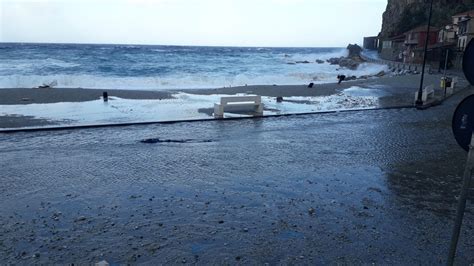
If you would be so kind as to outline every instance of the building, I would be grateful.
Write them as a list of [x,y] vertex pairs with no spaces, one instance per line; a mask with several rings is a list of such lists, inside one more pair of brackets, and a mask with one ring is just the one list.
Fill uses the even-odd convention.
[[473,18],[469,17],[464,17],[464,18],[458,21],[458,44],[457,46],[459,50],[463,52],[468,44],[474,36],[474,16]]
[[[428,26],[419,26],[405,33],[405,39],[404,44],[405,46],[404,57],[403,61],[406,63],[414,63],[418,64],[423,62],[424,51],[424,47],[426,43],[428,32]],[[428,45],[434,45],[438,42],[439,29],[435,27],[430,27],[429,32],[428,41]]]
[[405,35],[399,35],[394,37],[380,41],[382,42],[380,52],[380,56],[382,59],[394,61],[403,61],[403,51],[405,50],[404,43],[405,39]]
[[462,52],[464,51],[467,45],[474,35],[474,21],[470,18],[474,18],[474,10],[471,10],[454,15],[452,18],[453,23],[452,26],[456,36],[455,37],[457,40],[457,49]]
[[363,48],[369,50],[377,50],[378,48],[378,37],[376,36],[373,36],[369,37],[365,37],[364,40],[363,44]]
[[474,17],[474,10],[469,10],[471,11],[468,11],[456,14],[457,15],[452,16],[453,24],[454,25],[458,25],[460,21],[467,17]]
[[457,44],[457,25],[453,24],[449,25],[447,25],[441,29],[438,33],[438,43],[446,45],[451,44]]

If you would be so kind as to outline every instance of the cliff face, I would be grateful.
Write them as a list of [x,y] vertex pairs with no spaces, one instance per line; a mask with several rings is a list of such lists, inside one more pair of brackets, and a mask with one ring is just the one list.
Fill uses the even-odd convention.
[[[387,8],[383,15],[383,19],[382,30],[380,34],[381,37],[389,37],[401,34],[413,28],[427,23],[429,8],[429,1],[423,0],[388,0]],[[473,5],[474,0],[434,0],[432,24],[435,26],[442,26],[451,23],[451,16],[457,13],[465,11],[470,9],[474,9]]]

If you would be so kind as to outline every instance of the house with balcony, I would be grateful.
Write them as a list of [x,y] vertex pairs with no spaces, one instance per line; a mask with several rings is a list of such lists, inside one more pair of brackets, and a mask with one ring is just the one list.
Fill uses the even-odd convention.
[[465,17],[459,21],[458,24],[458,44],[457,46],[458,50],[464,52],[466,48],[468,43],[471,41],[474,36],[474,17]]
[[451,24],[443,27],[438,33],[438,43],[445,45],[457,44],[457,25],[453,24]]
[[430,27],[429,32],[429,37],[428,34],[428,28],[425,24],[425,26],[420,26],[413,29],[405,33],[405,39],[404,43],[405,47],[404,56],[404,63],[413,63],[417,64],[422,63],[423,59],[424,52],[424,48],[428,35],[428,45],[434,45],[437,43],[439,34],[439,29],[435,27]]

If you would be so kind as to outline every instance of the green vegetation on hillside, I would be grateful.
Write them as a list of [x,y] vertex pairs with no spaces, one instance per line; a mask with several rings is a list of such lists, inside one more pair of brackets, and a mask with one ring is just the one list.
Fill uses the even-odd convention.
[[[429,3],[412,3],[407,6],[404,10],[399,21],[396,26],[395,32],[403,33],[413,28],[418,26],[427,24],[429,13]],[[453,23],[451,16],[455,14],[474,9],[474,0],[468,0],[463,3],[435,3],[433,9],[432,21],[432,25],[439,27]]]

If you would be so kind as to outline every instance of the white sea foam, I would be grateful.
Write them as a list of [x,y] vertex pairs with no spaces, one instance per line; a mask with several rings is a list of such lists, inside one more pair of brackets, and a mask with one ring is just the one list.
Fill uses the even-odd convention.
[[224,76],[213,73],[206,75],[192,75],[156,77],[110,77],[90,75],[14,75],[0,76],[0,88],[28,88],[50,83],[54,81],[58,83],[57,87],[73,88],[124,89],[139,89],[152,90],[175,89],[200,88],[215,88],[233,86],[254,85],[270,85],[275,84],[282,85],[305,84],[310,82],[321,83],[325,83],[336,82],[336,76],[340,73],[350,76],[374,75],[381,71],[388,71],[388,67],[383,65],[364,63],[356,70],[341,69],[337,71],[337,66],[312,64],[290,65],[283,67],[279,73],[271,74],[247,73],[230,76]]
[[[123,99],[115,97],[109,97],[109,102],[105,103],[100,99],[86,102],[67,102],[43,104],[9,105],[3,105],[0,111],[0,115],[17,115],[32,116],[48,120],[63,121],[67,124],[74,125],[154,121],[168,121],[213,118],[207,114],[198,111],[202,109],[212,109],[214,104],[219,101],[220,97],[229,95],[198,95],[182,93],[177,93],[174,99],[156,100],[143,100]],[[261,97],[265,107],[264,115],[299,113],[347,109],[372,108],[378,106],[378,99],[374,97],[356,97],[344,95],[335,95],[320,97],[285,97],[285,102],[277,103],[274,97]],[[226,117],[245,116],[226,113]]]

